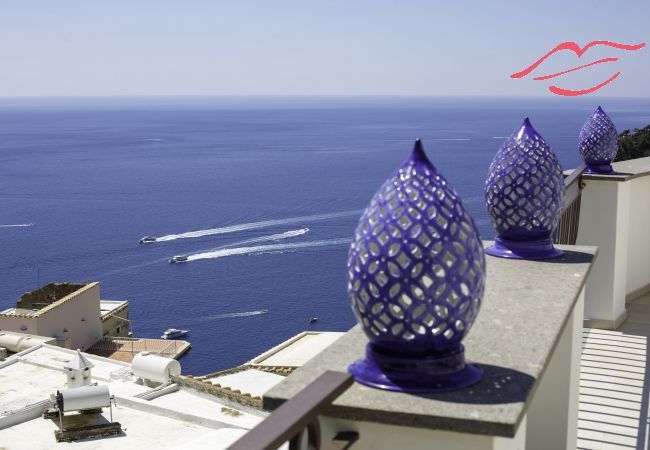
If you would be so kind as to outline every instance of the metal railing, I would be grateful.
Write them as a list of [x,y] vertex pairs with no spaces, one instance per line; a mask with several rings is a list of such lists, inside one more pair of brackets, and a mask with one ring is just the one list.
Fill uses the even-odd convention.
[[321,446],[321,436],[318,415],[349,387],[354,382],[352,376],[346,373],[327,371],[293,397],[285,402],[262,422],[229,447],[229,450],[258,450],[275,449],[289,440],[289,450],[298,450],[302,448],[302,444],[306,440],[308,449],[346,450],[359,438],[358,433],[353,431],[340,432],[325,446]]
[[165,342],[165,346],[161,348],[162,340],[141,338],[115,337],[104,337],[92,346],[89,350],[94,353],[105,353],[126,352],[134,354],[143,351],[147,351],[158,356],[169,356],[174,357],[177,353],[179,342],[172,340]]
[[565,244],[574,245],[577,239],[580,214],[581,194],[584,187],[582,176],[586,168],[584,164],[574,170],[564,181],[565,189],[565,196],[561,215],[557,226],[553,233],[553,242],[556,244]]
[[176,355],[177,351],[177,341],[173,340],[171,340],[168,345],[161,350],[157,353],[156,352],[156,356],[175,355]]

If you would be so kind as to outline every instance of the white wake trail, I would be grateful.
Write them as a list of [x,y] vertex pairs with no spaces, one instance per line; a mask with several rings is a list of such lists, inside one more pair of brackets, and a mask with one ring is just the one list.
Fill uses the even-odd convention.
[[173,234],[157,237],[155,242],[162,242],[180,239],[196,238],[206,236],[223,234],[243,231],[263,228],[280,225],[284,225],[303,222],[332,219],[335,218],[356,215],[360,215],[361,210],[355,210],[353,211],[346,211],[334,213],[322,214],[287,218],[248,223],[216,228],[195,231],[177,234]]
[[256,310],[258,311],[241,312],[227,313],[204,317],[200,320],[212,320],[229,318],[244,317],[260,315],[267,314],[269,310]]
[[314,241],[280,244],[263,245],[255,246],[231,248],[224,249],[208,252],[203,252],[187,256],[187,261],[193,261],[205,259],[215,259],[229,256],[258,254],[274,252],[280,252],[298,249],[319,247],[337,245],[350,244],[350,238],[341,238],[337,239],[333,239]]
[[301,228],[303,229],[291,230],[286,232],[244,240],[235,243],[227,244],[211,250],[209,251],[213,251],[230,247],[244,245],[261,242],[272,241],[276,241],[298,236],[303,235],[309,232],[311,230],[308,228]]
[[190,326],[197,323],[215,320],[224,319],[246,317],[262,315],[268,314],[270,312],[266,309],[262,309],[260,310],[250,311],[244,312],[240,312],[224,313],[215,315],[203,316],[198,318],[186,320],[180,322],[184,325]]
[[11,228],[28,227],[32,227],[36,224],[32,223],[26,223],[24,224],[12,224],[0,225],[0,228]]
[[246,245],[254,243],[273,241],[277,241],[281,240],[306,234],[310,231],[309,227],[296,230],[291,230],[286,232],[270,235],[263,236],[235,242],[223,245],[210,249],[205,250],[199,253],[214,252],[218,250],[226,249],[238,246]]

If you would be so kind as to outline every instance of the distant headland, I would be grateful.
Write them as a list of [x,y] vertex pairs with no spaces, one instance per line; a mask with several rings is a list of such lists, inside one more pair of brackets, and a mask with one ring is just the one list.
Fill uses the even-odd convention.
[[645,127],[640,129],[637,128],[632,131],[628,129],[619,134],[619,148],[616,156],[615,161],[622,161],[646,157],[650,156],[650,124]]

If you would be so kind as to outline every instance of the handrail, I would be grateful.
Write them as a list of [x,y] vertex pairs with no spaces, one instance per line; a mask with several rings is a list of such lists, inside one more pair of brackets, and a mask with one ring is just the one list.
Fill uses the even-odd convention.
[[[295,449],[299,448],[304,431],[307,427],[309,446],[315,449],[320,449],[320,435],[317,416],[353,383],[353,377],[346,373],[327,371],[293,397],[284,403],[262,422],[230,446],[229,450],[258,450],[274,449],[290,440],[290,448]],[[349,431],[348,442],[354,442],[359,435]]]
[[[157,353],[156,352],[155,356],[160,356],[164,354],[170,353],[174,356],[176,354],[177,342],[176,340],[172,340],[169,344]],[[173,346],[173,351],[168,353],[168,349]]]
[[581,197],[581,193],[584,186],[582,176],[587,166],[583,164],[579,166],[568,176],[564,179],[565,193],[561,214],[556,228],[553,233],[553,242],[557,244],[568,244],[573,245],[576,243],[579,224]]
[[563,205],[563,211],[569,206],[581,195],[581,191],[584,185],[581,179],[582,176],[587,167],[584,163],[575,169],[569,176],[565,178],[564,182],[565,188],[565,195]]

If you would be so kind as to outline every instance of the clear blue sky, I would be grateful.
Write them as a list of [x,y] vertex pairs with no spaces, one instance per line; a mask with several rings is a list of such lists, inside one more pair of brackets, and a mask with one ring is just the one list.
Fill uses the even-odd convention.
[[[0,96],[190,95],[464,95],[551,96],[546,89],[550,82],[510,79],[509,74],[522,70],[560,42],[575,41],[581,45],[593,40],[609,40],[631,44],[650,41],[650,1],[471,1],[283,1],[117,0],[105,1],[73,0],[5,0],[0,3]],[[567,88],[584,88],[598,83],[620,70],[620,78],[594,95],[650,97],[650,47],[634,52],[594,49],[579,60],[571,53],[560,54],[532,76],[548,74],[605,57],[619,56],[620,62],[595,66],[555,82]]]

